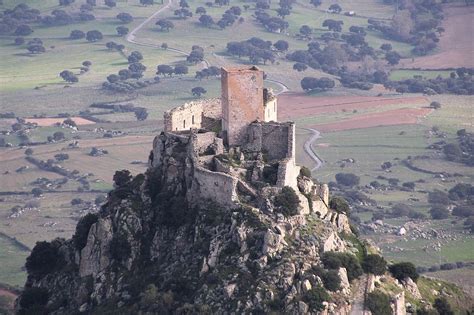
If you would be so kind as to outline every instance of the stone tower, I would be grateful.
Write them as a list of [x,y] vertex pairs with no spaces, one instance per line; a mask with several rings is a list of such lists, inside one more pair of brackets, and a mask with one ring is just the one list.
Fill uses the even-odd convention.
[[222,92],[222,129],[225,135],[224,139],[229,146],[238,146],[246,142],[245,136],[248,125],[256,120],[265,121],[263,86],[263,71],[255,67],[250,68],[222,68],[221,78]]

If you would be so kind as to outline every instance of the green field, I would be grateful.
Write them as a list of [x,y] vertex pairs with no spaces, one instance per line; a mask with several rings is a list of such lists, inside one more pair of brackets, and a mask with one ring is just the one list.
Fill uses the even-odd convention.
[[22,286],[26,280],[26,274],[23,269],[24,264],[27,256],[29,255],[29,251],[26,250],[19,246],[13,241],[5,236],[0,234],[0,265],[2,266],[0,269],[0,283],[7,283],[16,286]]
[[421,76],[428,79],[432,79],[436,78],[440,76],[447,79],[452,71],[446,70],[396,70],[391,72],[389,77],[390,79],[395,81],[407,79],[411,79],[415,76]]

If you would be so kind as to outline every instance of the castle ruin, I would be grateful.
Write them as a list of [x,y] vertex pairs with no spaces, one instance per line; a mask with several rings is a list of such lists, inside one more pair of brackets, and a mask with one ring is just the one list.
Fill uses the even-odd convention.
[[[198,203],[203,200],[211,200],[230,207],[235,207],[248,202],[260,205],[271,204],[268,200],[286,185],[293,188],[300,198],[300,213],[308,213],[312,210],[323,214],[327,213],[328,195],[327,185],[313,185],[312,180],[302,184],[300,168],[295,161],[295,124],[291,122],[277,122],[277,99],[271,90],[263,87],[263,71],[254,66],[247,68],[221,68],[221,98],[191,102],[167,111],[164,115],[164,132],[155,138],[150,159],[150,166],[163,170],[165,181],[171,187],[176,187],[176,181],[187,183],[178,189],[184,191],[188,201]],[[316,196],[309,202],[307,195]],[[264,191],[263,195],[256,191]],[[172,152],[173,158],[169,159]]]

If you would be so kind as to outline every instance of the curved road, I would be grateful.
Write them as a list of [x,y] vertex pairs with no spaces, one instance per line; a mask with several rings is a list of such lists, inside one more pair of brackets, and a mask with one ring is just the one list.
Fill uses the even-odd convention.
[[[155,12],[136,27],[125,37],[127,41],[136,45],[141,46],[156,48],[160,48],[162,47],[156,44],[145,43],[137,41],[136,34],[146,25],[162,13],[170,9],[173,4],[173,0],[166,0],[166,4]],[[312,146],[315,141],[320,138],[320,132],[314,129],[310,128],[300,128],[302,129],[310,131],[313,135],[305,142],[304,147],[305,152],[314,160],[315,166],[310,170],[313,171],[319,169],[323,165],[323,161],[318,157]],[[280,90],[276,95],[284,93],[290,91],[287,85],[280,81],[272,79],[266,79],[267,82],[273,83],[279,86]],[[186,52],[178,49],[172,48],[167,48],[167,50],[175,52],[186,56],[189,54]],[[206,67],[210,67],[210,63],[206,60],[202,60]],[[222,57],[213,52],[213,56],[219,59],[224,57]]]

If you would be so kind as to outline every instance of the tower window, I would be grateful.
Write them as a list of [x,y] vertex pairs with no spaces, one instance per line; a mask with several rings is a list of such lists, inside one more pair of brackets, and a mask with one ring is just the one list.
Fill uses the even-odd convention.
[[186,126],[186,122],[187,121],[183,120],[183,127],[185,130]]
[[195,123],[194,119],[194,115],[192,115],[192,122],[193,126]]

